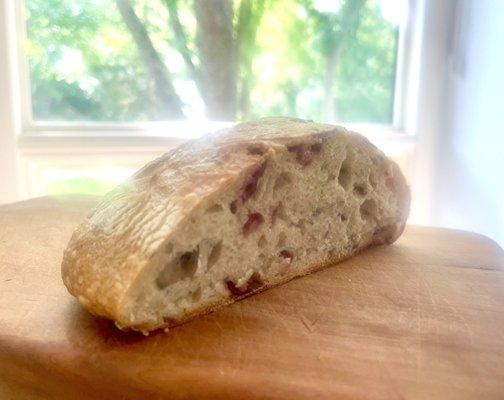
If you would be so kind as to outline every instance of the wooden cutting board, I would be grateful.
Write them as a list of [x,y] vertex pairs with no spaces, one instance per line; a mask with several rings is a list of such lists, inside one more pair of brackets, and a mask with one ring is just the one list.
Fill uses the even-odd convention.
[[0,207],[0,398],[107,399],[169,398],[174,399],[249,399],[254,398],[295,399],[320,398],[421,399],[504,398],[504,258],[502,250],[489,239],[472,233],[432,228],[408,227],[401,239],[392,246],[375,248],[339,265],[257,295],[168,332],[144,337],[140,334],[120,332],[108,321],[92,317],[67,293],[60,279],[60,263],[62,252],[74,227],[95,202],[95,198],[68,197],[39,199]]

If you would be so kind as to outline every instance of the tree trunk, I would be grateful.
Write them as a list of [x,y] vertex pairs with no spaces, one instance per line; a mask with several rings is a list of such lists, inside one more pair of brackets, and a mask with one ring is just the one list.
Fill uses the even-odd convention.
[[132,36],[138,49],[140,57],[149,73],[152,77],[154,81],[156,97],[160,104],[161,112],[159,116],[161,118],[176,119],[183,118],[182,103],[175,90],[170,73],[153,45],[143,24],[136,14],[129,0],[116,0],[116,4],[126,25]]
[[168,10],[169,16],[169,22],[173,35],[173,43],[178,52],[181,54],[187,69],[191,77],[195,82],[201,94],[199,71],[198,71],[192,60],[192,53],[188,45],[188,39],[186,31],[180,21],[178,10],[178,0],[163,0]]
[[253,59],[257,50],[256,43],[257,30],[264,12],[266,0],[241,0],[238,12],[237,22],[235,32],[236,32],[235,49],[239,71],[239,89],[238,102],[240,117],[244,119],[249,119],[251,113],[250,92],[254,82],[254,77],[252,69]]
[[236,60],[233,43],[233,13],[231,0],[195,0],[195,14],[197,22],[197,43],[200,59],[200,75],[203,99],[205,103],[207,116],[215,120],[234,120],[236,116],[236,85],[237,75]]
[[334,44],[326,56],[325,65],[324,86],[323,107],[322,105],[323,115],[323,119],[327,121],[334,121],[336,118],[336,110],[335,97],[333,92],[337,69],[346,39],[351,33],[357,29],[359,22],[359,15],[360,11],[364,5],[365,0],[347,0],[340,11],[340,25],[339,34],[334,42]]

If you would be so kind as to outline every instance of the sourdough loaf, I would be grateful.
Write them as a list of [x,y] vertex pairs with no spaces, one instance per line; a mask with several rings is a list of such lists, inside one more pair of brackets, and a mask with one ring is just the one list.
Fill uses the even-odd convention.
[[124,183],[108,194],[74,233],[64,254],[61,275],[67,288],[91,312],[114,320],[119,328],[139,330],[145,333],[158,328],[173,326],[261,290],[309,273],[347,258],[372,245],[391,243],[403,232],[409,209],[410,193],[399,167],[364,137],[335,126],[288,118],[269,118],[242,124],[186,143],[148,164]]

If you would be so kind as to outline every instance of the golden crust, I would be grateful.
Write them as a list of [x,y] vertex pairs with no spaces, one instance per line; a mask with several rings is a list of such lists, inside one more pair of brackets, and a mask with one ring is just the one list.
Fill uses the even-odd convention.
[[[148,164],[128,180],[107,195],[74,233],[64,254],[62,265],[62,276],[67,289],[92,313],[114,319],[118,326],[127,326],[128,317],[121,314],[122,305],[138,277],[167,237],[206,199],[236,181],[242,171],[256,164],[260,158],[251,156],[256,150],[253,146],[273,146],[277,144],[295,144],[304,140],[308,136],[324,136],[336,132],[348,135],[368,146],[372,146],[363,137],[350,135],[342,128],[290,118],[268,118],[257,121],[240,124],[234,127],[184,144]],[[409,207],[409,190],[400,172],[393,182],[402,197],[404,214],[393,231],[386,232],[379,242],[393,242],[403,230]],[[195,315],[199,315],[220,307],[220,303],[197,312],[175,323],[181,323]],[[144,331],[157,327],[142,326],[132,328]],[[272,286],[293,278],[289,277],[265,286]],[[236,300],[231,298],[221,303],[228,304]],[[314,266],[312,271],[322,267]],[[392,168],[399,168],[391,163]]]

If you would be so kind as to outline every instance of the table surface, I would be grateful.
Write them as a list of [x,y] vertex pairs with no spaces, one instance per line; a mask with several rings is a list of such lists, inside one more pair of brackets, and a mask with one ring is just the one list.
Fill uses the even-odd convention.
[[1,398],[116,399],[158,398],[239,399],[260,398],[291,399],[320,398],[425,399],[504,398],[504,252],[491,240],[473,233],[424,227],[409,227],[395,245],[371,249],[345,262],[254,296],[165,333],[161,332],[148,336],[118,331],[111,322],[90,316],[67,292],[60,279],[60,265],[62,252],[75,226],[95,203],[96,197],[41,198],[0,207],[0,392]]

